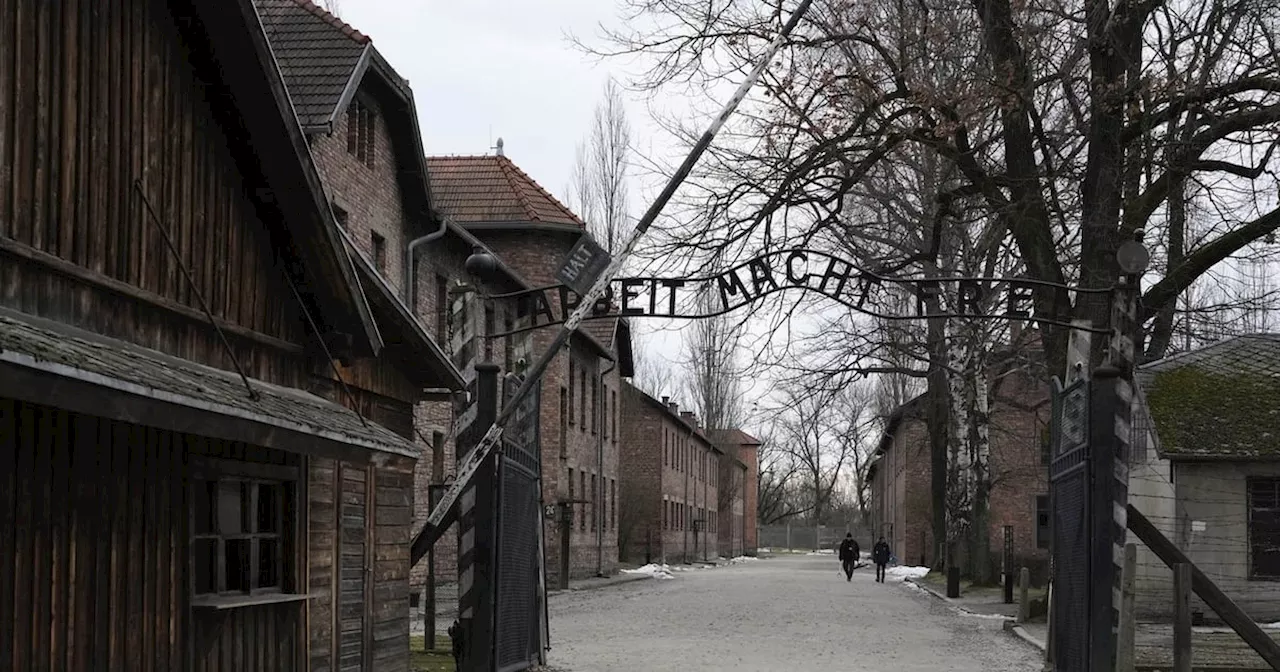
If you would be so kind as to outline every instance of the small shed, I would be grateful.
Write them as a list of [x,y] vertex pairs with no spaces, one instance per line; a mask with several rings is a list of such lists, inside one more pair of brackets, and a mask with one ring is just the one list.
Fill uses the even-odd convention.
[[[1236,337],[1144,365],[1138,369],[1139,403],[1134,426],[1140,434],[1131,463],[1130,501],[1169,536],[1205,574],[1257,621],[1280,621],[1280,334],[1255,334]],[[1141,554],[1138,598],[1140,611],[1149,616],[1168,614],[1170,572],[1153,555]],[[1200,605],[1208,616],[1213,612]]]

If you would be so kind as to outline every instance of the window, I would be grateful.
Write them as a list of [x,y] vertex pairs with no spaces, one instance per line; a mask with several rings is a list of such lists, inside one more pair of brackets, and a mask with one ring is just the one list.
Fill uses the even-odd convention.
[[[586,473],[579,471],[580,486],[579,491],[585,495],[586,491]],[[580,516],[579,525],[580,531],[586,531],[586,515]]]
[[385,276],[387,268],[386,239],[377,232],[371,232],[371,248],[375,267],[378,272]]
[[576,377],[575,373],[576,369],[574,360],[570,359],[569,364],[569,386],[568,390],[569,396],[569,426],[575,423],[575,414],[572,410],[575,402],[575,387]]
[[610,392],[611,396],[611,403],[613,412],[612,415],[613,429],[612,427],[613,435],[614,444],[618,442],[618,430],[617,426],[618,422],[618,414],[619,412],[617,398],[617,391],[615,390]]
[[598,502],[597,495],[597,475],[592,474],[590,484],[591,482],[590,498],[593,517],[592,524],[593,529],[599,524],[600,510],[597,507]]
[[198,596],[283,592],[290,549],[286,547],[285,514],[291,483],[235,477],[192,481],[193,520],[192,553],[194,594]]
[[[511,335],[503,336],[504,350],[504,372],[513,372],[514,358],[514,341]],[[504,315],[504,333],[508,333],[514,330],[513,322],[510,315]]]
[[610,525],[611,529],[616,529],[617,520],[616,479],[610,478]]
[[602,386],[601,403],[601,431],[604,439],[607,440],[609,436],[609,393],[607,384]]
[[1049,549],[1051,541],[1050,524],[1049,495],[1036,495],[1036,548]]
[[496,318],[494,308],[490,305],[486,305],[484,315],[484,362],[493,362],[493,339],[492,337],[495,332]]
[[563,459],[567,457],[567,424],[571,417],[571,413],[569,412],[568,389],[561,385],[560,394],[560,425],[559,429],[560,457]]
[[664,500],[662,503],[662,529],[666,530],[669,526],[669,502]]
[[347,152],[369,167],[373,167],[374,146],[374,113],[372,109],[361,101],[354,101],[347,110]]
[[1280,478],[1250,478],[1247,482],[1249,506],[1248,527],[1250,554],[1250,579],[1280,579]]
[[568,470],[568,496],[569,500],[573,500],[574,498],[575,491],[574,487],[575,483],[574,478],[574,470],[571,466]]
[[450,347],[447,330],[448,320],[448,282],[446,278],[438,274],[435,277],[435,322],[437,340],[447,351]]
[[591,405],[590,409],[591,419],[591,432],[594,436],[598,430],[598,393],[599,383],[598,379],[593,375],[591,382]]
[[585,434],[587,427],[587,423],[586,416],[587,410],[586,387],[586,371],[584,369],[580,371],[580,396],[582,397],[580,401],[580,428]]

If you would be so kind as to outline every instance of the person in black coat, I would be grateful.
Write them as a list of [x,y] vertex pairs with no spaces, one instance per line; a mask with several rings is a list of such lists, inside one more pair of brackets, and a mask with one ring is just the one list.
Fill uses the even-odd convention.
[[890,548],[882,535],[872,549],[872,558],[876,566],[876,578],[877,582],[884,582],[886,567],[891,557],[891,553]]
[[860,556],[860,549],[857,543],[853,538],[851,533],[847,533],[845,538],[840,545],[838,554],[844,571],[846,575],[847,581],[851,581],[851,577]]

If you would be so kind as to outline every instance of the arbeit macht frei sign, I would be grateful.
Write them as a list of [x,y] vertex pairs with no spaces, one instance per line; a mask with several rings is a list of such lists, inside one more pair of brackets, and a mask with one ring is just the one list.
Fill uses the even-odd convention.
[[[891,319],[924,319],[936,317],[1033,319],[1033,289],[1042,282],[1022,278],[893,277],[876,274],[827,253],[801,249],[788,249],[763,254],[715,274],[699,277],[625,277],[613,279],[605,296],[595,304],[589,319],[617,316],[693,319],[728,313],[772,293],[792,289],[817,292],[859,313]],[[580,294],[565,284],[492,297],[515,300],[524,326],[519,331],[559,324],[579,305]],[[916,298],[913,312],[905,315],[884,308],[889,285],[906,286]],[[710,293],[711,301],[694,300]]]

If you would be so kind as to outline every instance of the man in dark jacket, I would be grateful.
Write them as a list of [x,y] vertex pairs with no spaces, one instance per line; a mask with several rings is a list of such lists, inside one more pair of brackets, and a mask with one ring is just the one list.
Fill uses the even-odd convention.
[[886,568],[891,556],[891,552],[889,546],[882,535],[872,549],[872,558],[876,566],[876,578],[877,582],[884,582]]
[[853,538],[851,533],[847,533],[839,548],[839,558],[842,564],[843,569],[846,575],[847,581],[851,581],[851,577],[860,556],[860,549],[857,543]]

